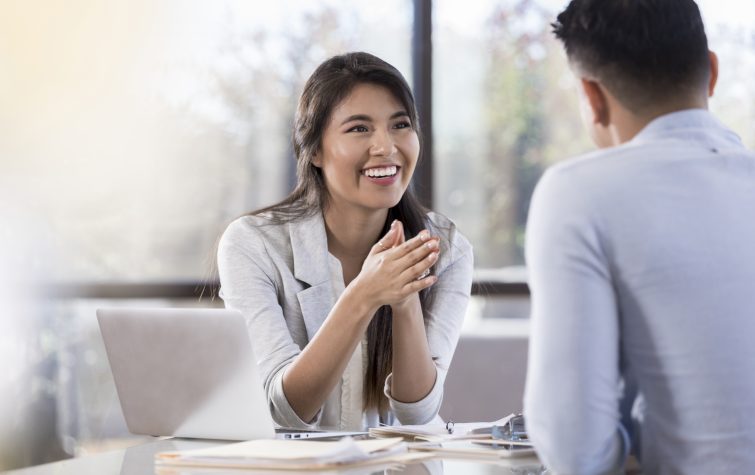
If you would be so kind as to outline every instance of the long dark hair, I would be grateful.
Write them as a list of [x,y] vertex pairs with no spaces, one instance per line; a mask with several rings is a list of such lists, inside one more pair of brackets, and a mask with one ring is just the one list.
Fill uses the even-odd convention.
[[[367,83],[385,87],[400,101],[407,112],[412,126],[418,135],[421,151],[422,137],[414,97],[405,79],[397,69],[374,55],[362,52],[354,52],[332,57],[321,64],[308,79],[301,95],[296,113],[292,140],[297,164],[297,183],[295,189],[279,203],[247,213],[251,215],[264,214],[273,224],[282,224],[306,217],[322,211],[328,205],[328,195],[321,169],[313,165],[313,159],[321,148],[323,134],[334,108],[349,95],[356,85]],[[392,314],[389,306],[383,306],[377,311],[367,329],[368,363],[364,381],[364,408],[377,408],[381,413],[387,409],[387,401],[383,393],[384,383],[392,367]],[[396,205],[388,210],[387,218],[380,236],[384,235],[393,219],[399,219],[403,224],[407,240],[426,227],[427,209],[423,207],[413,193],[411,184]],[[419,296],[424,300],[425,292]]]

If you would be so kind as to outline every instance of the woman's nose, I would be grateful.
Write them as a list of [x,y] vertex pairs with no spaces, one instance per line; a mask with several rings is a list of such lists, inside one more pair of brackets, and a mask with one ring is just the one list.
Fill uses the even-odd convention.
[[395,143],[389,131],[383,130],[377,130],[373,135],[370,150],[371,155],[385,156],[389,156],[393,154],[395,150]]

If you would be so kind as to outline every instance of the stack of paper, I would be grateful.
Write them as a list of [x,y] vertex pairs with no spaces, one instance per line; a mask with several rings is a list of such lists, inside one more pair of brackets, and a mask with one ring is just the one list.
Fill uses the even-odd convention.
[[238,443],[209,448],[176,452],[164,452],[156,455],[156,465],[163,466],[261,469],[274,470],[319,470],[337,467],[392,463],[401,463],[431,457],[432,453],[409,453],[405,442],[399,438],[356,441],[347,437],[338,441],[330,442],[321,441],[257,440]]
[[485,438],[490,438],[490,431],[481,434],[475,433],[472,431],[491,427],[495,425],[504,426],[513,415],[510,415],[493,422],[477,422],[438,424],[387,426],[382,426],[368,429],[371,437],[400,437],[410,440],[421,440],[438,442],[447,440]]
[[461,458],[490,459],[500,459],[518,457],[535,457],[535,452],[531,444],[524,442],[506,442],[499,440],[484,439],[486,440],[453,440],[436,443],[417,444],[412,446],[412,450],[421,451],[426,451],[440,457]]

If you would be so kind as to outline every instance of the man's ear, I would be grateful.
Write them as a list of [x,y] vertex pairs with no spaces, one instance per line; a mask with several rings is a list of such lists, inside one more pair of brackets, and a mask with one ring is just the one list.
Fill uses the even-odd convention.
[[592,123],[606,127],[609,125],[610,117],[607,98],[600,84],[595,81],[584,78],[580,79],[582,90],[589,105],[592,112]]
[[717,83],[718,73],[718,59],[717,55],[713,51],[709,51],[710,69],[710,76],[708,86],[708,97],[712,97]]

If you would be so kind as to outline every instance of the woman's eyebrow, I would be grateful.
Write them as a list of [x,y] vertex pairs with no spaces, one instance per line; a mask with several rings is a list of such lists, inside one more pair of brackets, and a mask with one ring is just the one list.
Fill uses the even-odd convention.
[[355,114],[357,115],[352,115],[343,120],[341,124],[342,125],[352,121],[363,121],[372,122],[372,118],[370,116],[363,114]]
[[[349,122],[356,121],[361,121],[372,122],[373,120],[369,115],[361,114],[356,114],[348,117],[342,121],[341,126]],[[401,110],[394,113],[390,116],[390,120],[400,117],[408,116],[409,115],[405,110]]]

